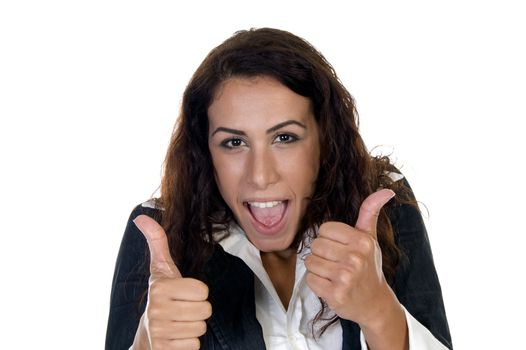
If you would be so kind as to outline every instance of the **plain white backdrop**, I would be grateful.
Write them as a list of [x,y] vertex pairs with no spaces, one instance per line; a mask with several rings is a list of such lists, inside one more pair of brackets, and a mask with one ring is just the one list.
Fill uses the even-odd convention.
[[0,255],[2,315],[0,321],[3,349],[103,349],[114,263],[128,215],[135,205],[149,198],[158,189],[164,155],[186,83],[207,52],[239,29],[268,26],[288,30],[307,39],[326,56],[357,101],[363,136],[371,149],[377,146],[391,156],[409,179],[416,194],[429,210],[426,220],[456,349],[516,349],[523,346],[525,304],[524,261],[524,179],[526,64],[525,12],[519,1],[264,1],[191,1],[1,1],[0,8],[0,208],[2,247]]

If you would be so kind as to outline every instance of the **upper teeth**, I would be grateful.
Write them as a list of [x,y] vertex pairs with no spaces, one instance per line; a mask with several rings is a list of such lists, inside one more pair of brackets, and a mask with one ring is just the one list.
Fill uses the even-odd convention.
[[249,202],[250,205],[253,206],[260,208],[270,208],[275,206],[281,203],[283,201],[270,201],[268,202]]

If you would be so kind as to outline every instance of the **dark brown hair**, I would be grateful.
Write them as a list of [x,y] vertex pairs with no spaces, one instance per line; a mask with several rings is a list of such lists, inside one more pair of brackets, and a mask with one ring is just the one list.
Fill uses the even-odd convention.
[[[303,218],[294,244],[298,247],[307,232],[328,220],[339,221],[353,226],[356,222],[360,206],[364,199],[380,187],[392,187],[392,183],[384,173],[392,168],[388,159],[371,157],[358,131],[358,118],[353,99],[338,78],[334,70],[321,53],[306,41],[288,32],[269,28],[264,28],[238,32],[210,52],[192,77],[184,93],[180,115],[174,130],[165,161],[160,203],[163,208],[162,223],[169,238],[171,253],[184,273],[191,276],[198,276],[213,250],[215,232],[226,228],[233,215],[221,196],[215,183],[213,166],[208,147],[208,121],[207,110],[220,83],[232,77],[270,76],[296,93],[309,98],[312,102],[315,117],[319,127],[321,158],[319,173],[314,193]],[[388,281],[392,281],[400,255],[395,243],[393,231],[387,213],[383,209],[378,222],[378,239],[382,252],[384,273]]]

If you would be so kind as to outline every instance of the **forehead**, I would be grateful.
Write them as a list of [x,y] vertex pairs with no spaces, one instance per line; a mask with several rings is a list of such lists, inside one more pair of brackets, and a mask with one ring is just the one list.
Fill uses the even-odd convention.
[[306,122],[312,115],[311,101],[306,97],[297,94],[275,79],[265,76],[252,78],[238,77],[231,78],[223,82],[217,89],[212,102],[208,109],[209,124],[213,127],[223,123],[234,124],[238,127],[256,126],[255,123],[266,125],[292,119]]

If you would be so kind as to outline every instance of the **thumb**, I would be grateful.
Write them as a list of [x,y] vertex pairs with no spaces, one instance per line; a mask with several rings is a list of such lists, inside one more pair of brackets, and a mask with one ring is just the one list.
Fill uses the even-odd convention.
[[145,215],[138,215],[133,221],[142,233],[146,239],[149,247],[150,255],[150,273],[152,277],[157,278],[161,277],[170,278],[180,278],[182,277],[170,254],[167,237],[163,228],[153,219]]
[[368,196],[363,202],[360,208],[358,218],[355,227],[360,230],[368,233],[372,235],[376,240],[377,236],[377,223],[379,214],[381,209],[389,200],[395,196],[395,194],[392,190],[386,189],[382,189]]

